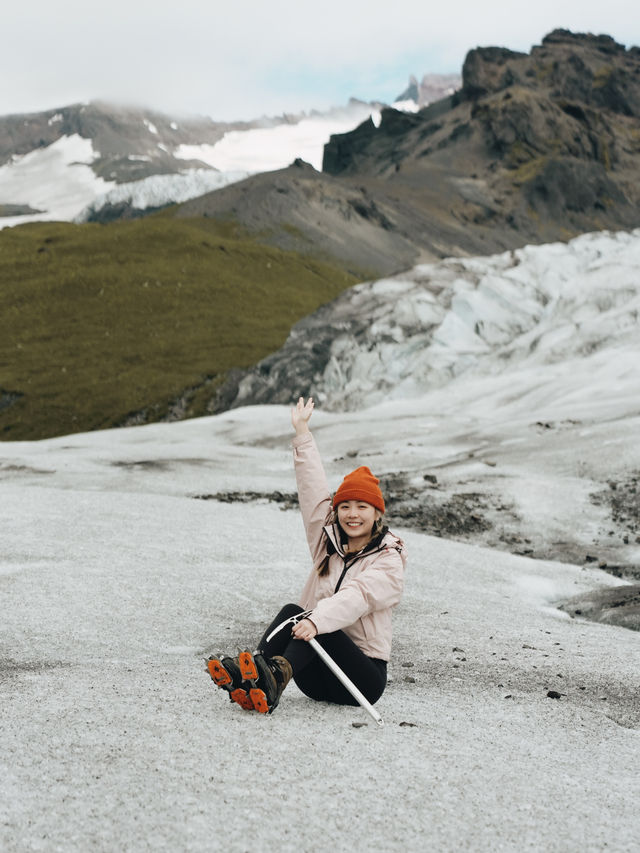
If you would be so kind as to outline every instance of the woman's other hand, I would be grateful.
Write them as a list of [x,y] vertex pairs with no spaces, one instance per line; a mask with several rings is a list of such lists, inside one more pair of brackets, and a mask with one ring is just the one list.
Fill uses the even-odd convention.
[[291,418],[292,424],[297,435],[301,435],[309,431],[308,423],[314,408],[314,402],[311,396],[305,404],[304,398],[300,397],[295,407],[291,408]]
[[292,634],[295,639],[307,641],[314,638],[318,633],[315,624],[309,619],[304,619],[295,625],[292,630]]

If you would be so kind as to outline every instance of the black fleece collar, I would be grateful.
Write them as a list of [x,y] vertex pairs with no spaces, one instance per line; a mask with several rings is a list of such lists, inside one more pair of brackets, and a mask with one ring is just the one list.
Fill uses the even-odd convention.
[[327,539],[327,551],[329,555],[337,553],[346,561],[350,561],[380,549],[380,546],[384,538],[389,531],[388,527],[384,526],[380,532],[370,540],[364,548],[353,554],[347,554],[344,550],[344,545],[339,524],[336,522],[323,528]]

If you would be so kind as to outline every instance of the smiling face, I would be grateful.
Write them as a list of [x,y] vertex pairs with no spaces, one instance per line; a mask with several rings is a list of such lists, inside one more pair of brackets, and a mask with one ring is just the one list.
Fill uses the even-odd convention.
[[370,504],[363,501],[349,500],[338,504],[337,509],[338,523],[349,539],[349,550],[358,550],[366,545],[370,538],[375,521],[382,516],[380,511]]

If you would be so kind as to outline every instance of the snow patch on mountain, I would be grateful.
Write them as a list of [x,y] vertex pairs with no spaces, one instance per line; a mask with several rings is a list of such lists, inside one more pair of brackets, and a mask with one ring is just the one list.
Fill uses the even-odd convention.
[[331,135],[349,131],[374,113],[380,112],[369,105],[363,104],[344,110],[335,111],[329,114],[306,117],[295,123],[283,123],[275,126],[229,131],[215,145],[180,145],[173,156],[188,160],[199,160],[223,172],[243,170],[250,172],[265,172],[284,168],[299,158],[313,165],[319,172],[322,168],[323,150]]
[[81,211],[75,219],[77,223],[88,222],[105,207],[125,204],[138,210],[161,207],[173,203],[179,203],[244,179],[249,175],[241,171],[223,173],[207,169],[195,169],[179,175],[154,175],[138,181],[117,185],[101,195]]
[[0,228],[32,221],[57,220],[71,220],[98,195],[103,193],[109,184],[93,172],[91,165],[98,155],[93,148],[92,142],[76,134],[62,137],[45,148],[37,149],[22,156],[14,156],[10,162],[0,167],[0,204],[28,206],[41,212],[22,216],[0,217]]
[[391,105],[393,109],[397,110],[397,111],[413,113],[417,112],[420,108],[419,104],[415,101],[410,99],[403,100],[397,101]]

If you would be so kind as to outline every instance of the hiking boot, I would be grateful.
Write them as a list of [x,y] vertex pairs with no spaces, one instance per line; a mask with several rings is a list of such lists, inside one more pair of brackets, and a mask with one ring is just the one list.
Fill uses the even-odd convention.
[[249,695],[255,709],[261,713],[272,713],[278,704],[282,693],[292,677],[292,667],[288,660],[281,656],[266,659],[259,651],[252,655],[248,652],[242,652],[239,657],[239,663],[242,677],[251,684]]
[[239,663],[235,659],[228,657],[219,657],[211,656],[206,662],[207,670],[215,684],[228,692],[231,701],[237,703],[245,710],[255,710],[254,705],[249,693],[250,686],[244,683]]

